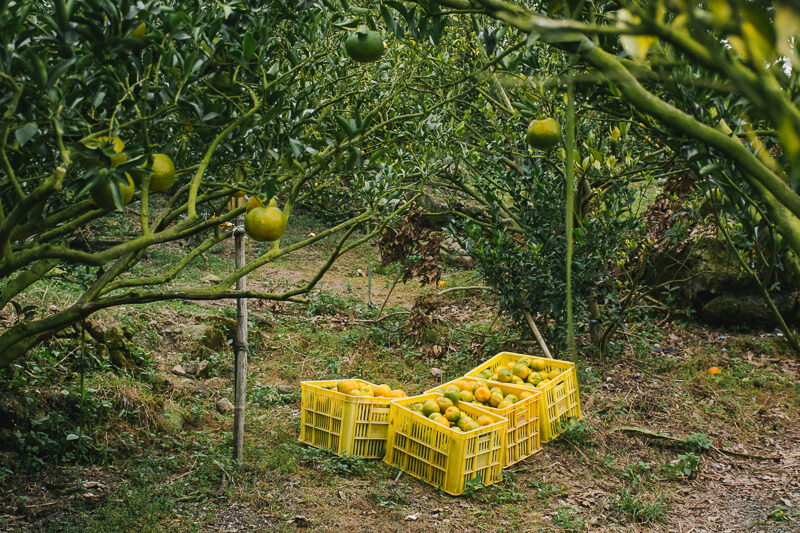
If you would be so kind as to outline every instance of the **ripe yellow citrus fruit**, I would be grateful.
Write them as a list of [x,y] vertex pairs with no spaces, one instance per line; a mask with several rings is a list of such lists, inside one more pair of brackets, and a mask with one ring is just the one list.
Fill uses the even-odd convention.
[[276,207],[258,207],[251,210],[245,217],[245,230],[248,236],[255,240],[260,242],[269,241],[275,241],[281,238],[285,231],[287,224],[287,220],[282,211]]
[[485,402],[490,399],[492,394],[488,388],[482,386],[475,390],[474,395],[475,399],[480,402]]
[[245,192],[240,190],[233,193],[232,197],[235,198],[241,198],[245,196]]
[[498,378],[497,380],[504,383],[511,383],[513,374],[511,370],[507,368],[500,368],[497,373]]
[[492,418],[487,415],[481,415],[476,421],[481,427],[486,426],[492,423]]
[[374,31],[369,30],[366,26],[362,25],[345,40],[345,49],[349,57],[355,61],[364,63],[377,61],[384,54],[384,43],[379,33]]
[[[159,192],[168,190],[174,184],[175,178],[175,167],[170,157],[165,154],[153,154],[153,159],[151,167],[144,167],[152,172],[149,187],[149,192]],[[136,180],[137,185],[141,184],[141,177],[137,177]]]
[[338,382],[337,387],[338,392],[346,394],[351,394],[353,391],[358,390],[359,386],[358,383],[353,380],[346,379]]
[[531,147],[536,149],[547,150],[554,148],[561,140],[561,131],[559,123],[551,118],[540,120],[533,119],[529,125],[527,131],[526,140]]
[[552,380],[559,376],[561,372],[559,370],[555,369],[553,370],[552,370],[548,373],[548,377],[551,381]]
[[[101,207],[108,210],[116,209],[116,205],[114,201],[113,185],[109,177],[105,176],[91,189],[90,193],[93,200]],[[122,207],[130,202],[134,194],[134,184],[130,176],[126,172],[125,176],[127,181],[126,185],[115,184],[118,188],[121,203]]]
[[541,359],[532,359],[530,365],[531,369],[538,372],[545,370],[546,366],[544,361]]
[[379,384],[375,389],[375,396],[380,397],[388,397],[391,392],[391,388],[386,384]]

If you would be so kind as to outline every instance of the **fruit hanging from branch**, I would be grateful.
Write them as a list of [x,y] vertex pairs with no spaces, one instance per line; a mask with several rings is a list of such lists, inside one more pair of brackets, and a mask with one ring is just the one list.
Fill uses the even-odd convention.
[[384,49],[384,44],[380,34],[378,32],[370,30],[363,24],[351,34],[345,41],[345,49],[349,57],[355,61],[365,63],[377,61],[383,55]]
[[279,208],[274,206],[268,206],[264,207],[256,207],[252,209],[246,214],[244,227],[247,234],[252,239],[260,242],[269,241],[275,241],[281,238],[285,231],[287,226],[287,218]]
[[544,119],[535,119],[530,122],[527,131],[526,139],[529,145],[533,148],[543,150],[548,150],[554,148],[561,140],[561,129],[559,124],[554,118],[548,118]]

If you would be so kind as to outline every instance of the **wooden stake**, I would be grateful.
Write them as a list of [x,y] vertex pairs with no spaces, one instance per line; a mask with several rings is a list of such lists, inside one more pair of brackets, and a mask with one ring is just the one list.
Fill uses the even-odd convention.
[[538,342],[544,353],[546,357],[552,359],[552,355],[547,346],[540,332],[531,315],[527,310],[523,310],[523,313],[529,325],[533,331],[536,337]]
[[[237,298],[237,332],[234,345],[235,355],[235,383],[234,420],[234,460],[241,461],[243,455],[244,423],[246,400],[247,366],[247,340],[248,336],[247,317],[247,298]],[[245,235],[243,227],[243,217],[238,217],[237,226],[234,232],[235,262],[235,269],[237,270],[243,267],[246,261],[245,246]],[[246,291],[246,276],[242,276],[236,283],[236,291]]]

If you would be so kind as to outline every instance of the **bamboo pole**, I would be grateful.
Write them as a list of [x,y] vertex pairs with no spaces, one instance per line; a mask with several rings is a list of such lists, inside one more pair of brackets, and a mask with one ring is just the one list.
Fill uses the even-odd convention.
[[[234,410],[234,460],[241,461],[243,453],[244,429],[246,398],[247,368],[247,339],[248,335],[247,318],[247,298],[237,298],[237,331],[234,345],[235,355],[235,387]],[[238,217],[237,226],[234,232],[235,268],[237,270],[243,267],[246,261],[245,246],[245,233],[243,227],[243,217]],[[247,291],[246,276],[242,276],[236,283],[236,291]]]

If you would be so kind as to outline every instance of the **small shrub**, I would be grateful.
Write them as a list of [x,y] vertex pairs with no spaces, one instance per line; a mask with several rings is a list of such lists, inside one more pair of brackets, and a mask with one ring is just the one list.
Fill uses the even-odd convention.
[[645,525],[663,521],[666,515],[667,505],[660,501],[660,497],[656,497],[653,501],[646,501],[644,492],[635,493],[627,489],[623,488],[619,496],[611,501],[611,507],[620,515],[633,523]]

